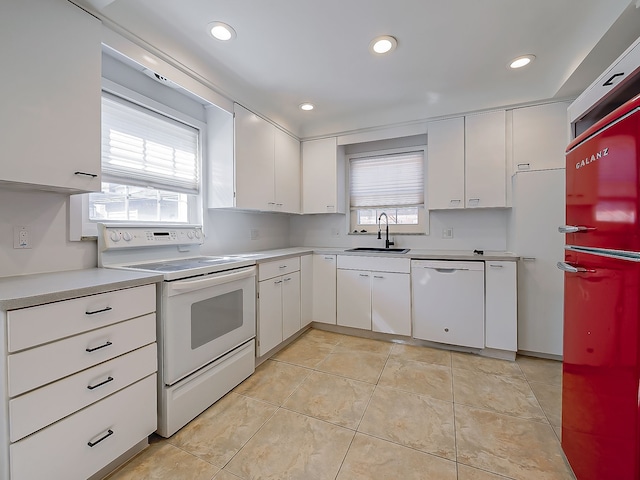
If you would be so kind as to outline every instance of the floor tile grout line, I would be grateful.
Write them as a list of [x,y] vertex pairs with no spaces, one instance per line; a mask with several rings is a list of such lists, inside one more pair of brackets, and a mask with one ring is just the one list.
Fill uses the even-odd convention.
[[405,448],[406,448],[419,453],[439,458],[453,463],[457,463],[457,461],[435,453],[426,451],[404,444],[385,438],[375,435],[371,433],[360,431],[355,432],[361,435],[370,437],[385,442]]

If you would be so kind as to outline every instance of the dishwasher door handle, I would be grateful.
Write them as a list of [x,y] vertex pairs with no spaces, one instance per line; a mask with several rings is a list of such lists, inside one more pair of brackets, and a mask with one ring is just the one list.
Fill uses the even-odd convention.
[[470,269],[466,268],[435,268],[436,271],[440,273],[454,273],[457,271],[467,271]]

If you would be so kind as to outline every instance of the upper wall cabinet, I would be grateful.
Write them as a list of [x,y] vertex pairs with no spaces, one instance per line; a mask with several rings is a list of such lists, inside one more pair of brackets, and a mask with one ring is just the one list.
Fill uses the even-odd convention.
[[513,171],[541,170],[565,167],[564,151],[569,141],[569,133],[567,109],[570,103],[559,102],[515,109],[513,111],[513,127],[512,131],[513,145]]
[[429,123],[428,129],[428,206],[430,210],[506,206],[506,119],[504,110],[448,119]]
[[0,141],[3,167],[0,171],[0,181],[34,188],[75,193],[101,190],[100,130],[101,80],[101,22],[65,0],[14,0],[3,3],[0,25],[4,41],[0,46],[0,63],[4,71],[0,99]]
[[302,142],[302,160],[303,170],[302,174],[303,194],[303,213],[307,214],[322,213],[344,213],[344,173],[339,166],[338,149],[336,136],[323,139],[311,140]]
[[242,209],[299,213],[300,209],[300,142],[250,111],[237,104],[234,106],[235,118],[235,178],[236,192],[235,207]]

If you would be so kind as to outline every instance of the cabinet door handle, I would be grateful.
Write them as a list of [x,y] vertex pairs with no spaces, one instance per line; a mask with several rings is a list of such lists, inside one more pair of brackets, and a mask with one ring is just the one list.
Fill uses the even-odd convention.
[[112,307],[107,307],[102,309],[93,311],[87,311],[86,310],[85,315],[93,315],[106,312],[112,310]]
[[503,265],[495,264],[490,264],[489,266],[492,268],[503,268]]
[[107,379],[95,385],[89,385],[86,387],[90,390],[92,390],[104,385],[114,380],[114,378],[110,376]]
[[530,164],[528,163],[518,163],[517,166],[518,170],[529,170],[530,168]]
[[381,279],[385,279],[383,278],[385,277],[381,276],[374,275],[374,278]]
[[623,72],[621,73],[617,73],[611,76],[608,80],[603,83],[603,86],[611,86],[613,85],[613,81],[616,77],[623,76],[626,74]]
[[88,444],[89,447],[93,447],[95,446],[109,437],[114,434],[114,431],[110,429],[106,432],[106,434],[101,437],[97,440],[95,442],[89,441]]
[[285,282],[289,281],[293,278],[290,277],[289,278],[285,278],[284,281]]
[[333,257],[324,257],[325,260],[333,260]]
[[281,269],[287,268],[287,265],[282,265],[278,267]]
[[278,280],[280,281],[274,281],[274,285],[277,285],[282,283],[282,280]]
[[95,178],[99,175],[86,172],[79,171],[75,171],[73,175],[86,176],[93,178]]
[[369,275],[367,274],[359,274],[359,276],[364,277],[369,277]]
[[596,271],[592,269],[587,269],[583,267],[577,267],[565,262],[557,262],[557,268],[565,272],[572,273],[595,273]]
[[451,200],[450,201],[450,205],[458,205],[462,202],[461,201],[460,199],[453,199]]
[[593,227],[579,226],[567,225],[563,225],[565,226],[559,226],[558,228],[558,232],[561,233],[580,233],[587,232],[595,230],[595,228]]
[[480,201],[480,198],[470,198],[468,201],[469,205],[473,204],[474,205],[478,205]]
[[86,352],[88,352],[90,353],[101,349],[112,345],[112,342],[108,341],[104,344],[96,347],[90,348],[86,348]]
[[522,260],[526,262],[529,262],[534,261],[537,259],[534,257],[522,257]]

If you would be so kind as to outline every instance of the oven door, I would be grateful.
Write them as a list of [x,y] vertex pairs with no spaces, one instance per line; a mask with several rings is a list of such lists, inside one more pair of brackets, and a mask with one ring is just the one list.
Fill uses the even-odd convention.
[[162,305],[160,317],[162,352],[163,381],[167,385],[173,385],[181,379],[255,337],[256,312],[255,283],[256,268],[254,266],[188,279],[163,283]]

